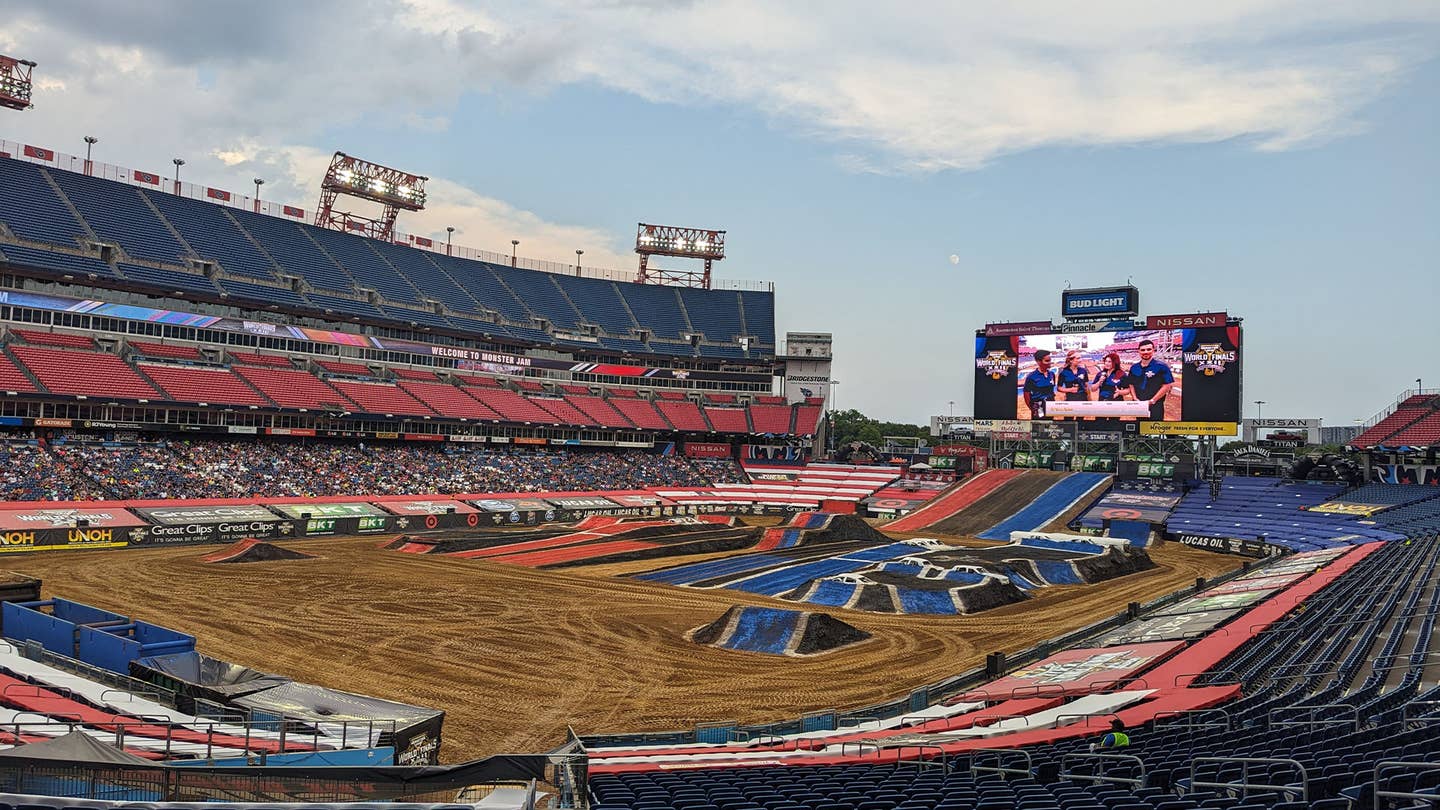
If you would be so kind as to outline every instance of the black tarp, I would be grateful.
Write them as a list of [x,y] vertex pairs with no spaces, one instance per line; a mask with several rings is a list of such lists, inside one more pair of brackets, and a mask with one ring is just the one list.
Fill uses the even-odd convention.
[[393,737],[385,734],[384,743],[394,745],[396,765],[423,765],[437,763],[444,715],[442,711],[334,690],[314,685],[293,682],[232,699],[229,704],[257,712],[305,722],[324,729],[347,725],[352,732],[363,732],[371,722],[375,731],[389,731],[392,722],[394,727]]
[[150,761],[105,744],[78,730],[55,738],[19,746],[0,752],[0,765],[17,764],[22,760],[31,763],[43,761],[71,763],[89,763],[149,767],[154,764]]
[[200,699],[222,704],[233,698],[272,688],[291,682],[290,678],[263,672],[193,652],[187,652],[142,658],[129,662],[130,673],[133,677],[177,693],[180,710],[194,713],[194,699]]

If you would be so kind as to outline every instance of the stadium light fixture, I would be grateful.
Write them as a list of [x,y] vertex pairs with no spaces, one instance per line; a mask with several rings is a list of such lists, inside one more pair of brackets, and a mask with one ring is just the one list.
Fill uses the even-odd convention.
[[581,258],[584,252],[582,249],[576,249],[575,253],[577,258],[576,262],[575,274],[578,278],[581,274]]
[[179,195],[181,187],[180,184],[180,168],[187,162],[183,159],[178,157],[171,160],[175,167],[173,194]]
[[454,231],[456,230],[454,226],[447,226],[446,230],[447,232],[446,252],[447,256],[452,255],[452,240]]
[[[639,223],[635,250],[640,256],[637,282],[710,289],[712,262],[725,259],[724,246],[725,231]],[[648,267],[650,256],[665,256],[701,260],[704,270],[673,270]]]
[[33,106],[31,99],[32,93],[32,71],[36,64],[32,61],[0,55],[0,107],[18,110],[25,110]]
[[[321,195],[316,216],[316,225],[343,231],[354,232],[389,241],[393,238],[395,221],[400,210],[416,211],[423,210],[426,199],[424,184],[428,177],[412,174],[336,152],[321,184]],[[335,202],[341,194],[379,203],[384,207],[379,218],[365,217],[334,209]]]
[[92,151],[93,146],[99,141],[97,137],[86,135],[83,139],[86,144],[86,154],[84,166],[84,174],[89,175],[93,174]]
[[517,239],[512,239],[511,241],[512,247],[511,264],[512,268],[517,266],[517,255],[519,240]]

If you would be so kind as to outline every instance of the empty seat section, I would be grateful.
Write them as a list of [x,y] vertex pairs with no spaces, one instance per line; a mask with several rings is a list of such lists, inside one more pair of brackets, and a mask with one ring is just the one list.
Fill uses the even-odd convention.
[[84,229],[42,175],[40,167],[16,159],[0,158],[0,218],[16,236],[26,239],[74,247],[85,234]]
[[229,273],[271,280],[275,278],[272,263],[236,226],[220,205],[192,200],[157,191],[143,194],[162,214],[201,258],[215,260]]
[[516,387],[525,392],[542,392],[545,390],[543,384],[537,380],[520,378],[513,380]]
[[481,308],[477,301],[431,260],[424,250],[381,242],[372,242],[375,249],[421,293],[422,297],[435,300],[458,312],[469,313],[481,312]]
[[433,416],[434,411],[396,385],[387,383],[332,379],[330,384],[357,404],[365,412],[375,414]]
[[271,403],[228,369],[205,367],[189,367],[149,364],[140,364],[140,370],[161,387],[171,400],[178,402],[238,405],[264,407],[272,407]]
[[611,335],[624,336],[631,334],[635,324],[617,290],[615,282],[599,279],[556,276],[556,282],[567,291],[570,298],[580,310],[581,321],[598,325]]
[[606,427],[629,429],[636,426],[611,404],[601,397],[585,395],[571,394],[566,397],[572,404],[588,416],[596,424]]
[[687,400],[673,400],[663,399],[654,402],[658,409],[677,430],[699,432],[711,432],[710,427],[696,404]]
[[359,407],[318,378],[306,371],[265,367],[237,367],[235,371],[279,405],[286,408],[352,410]]
[[562,423],[554,415],[540,407],[527,398],[507,389],[499,388],[471,387],[464,390],[469,395],[496,412],[507,421],[547,424],[558,424]]
[[373,250],[368,239],[360,236],[312,226],[305,226],[309,235],[352,276],[360,287],[374,289],[382,296],[393,301],[420,304],[420,298],[416,290]]
[[54,170],[47,172],[65,192],[70,201],[101,240],[117,243],[130,257],[174,264],[182,263],[188,254],[142,197],[139,189],[112,181],[103,180],[65,171]]
[[396,384],[416,399],[424,403],[442,416],[464,419],[501,420],[501,416],[472,397],[465,394],[460,388],[453,385],[437,382],[424,382],[416,380],[401,380]]
[[[687,328],[680,306],[676,288],[666,286],[625,283],[616,283],[616,287],[626,301],[640,325],[650,330],[655,337],[679,340]],[[651,350],[663,350],[657,346],[651,346]],[[684,350],[689,351],[688,345]]]
[[218,299],[221,293],[210,278],[200,273],[137,265],[130,263],[121,263],[117,266],[121,274],[128,280],[162,290],[165,294],[174,291],[183,293],[194,292],[201,293],[206,299]]
[[739,293],[743,309],[745,330],[746,334],[756,336],[763,344],[773,348],[775,344],[774,305],[774,293],[770,291],[742,291]]
[[822,405],[797,405],[795,414],[794,431],[795,435],[807,436],[815,434],[822,414]]
[[707,290],[692,288],[677,288],[693,327],[711,341],[724,342],[733,340],[742,332],[740,316],[738,292],[729,290]]
[[58,332],[48,332],[36,330],[12,329],[12,334],[29,344],[84,349],[95,349],[95,344],[93,338],[89,336]]
[[550,397],[530,397],[531,401],[553,415],[562,423],[579,426],[594,426],[600,424],[590,417],[571,403],[563,399]]
[[619,397],[610,400],[610,404],[638,428],[649,430],[669,430],[673,428],[651,401],[639,398]]
[[716,432],[727,433],[749,433],[749,426],[745,409],[738,408],[705,407],[705,414],[713,428]]
[[513,268],[494,267],[494,272],[504,281],[535,315],[546,318],[559,327],[574,330],[580,315],[555,282],[556,276],[546,272]]
[[35,386],[19,367],[14,364],[7,355],[0,354],[0,391],[33,392],[37,390]]
[[161,399],[160,393],[136,374],[131,367],[116,355],[28,346],[13,346],[12,351],[19,361],[32,372],[49,391],[58,394],[129,399]]
[[443,256],[433,256],[432,260],[450,275],[452,279],[483,307],[496,312],[508,320],[523,324],[531,322],[532,314],[520,300],[500,282],[488,263]]
[[501,387],[501,383],[498,379],[491,377],[456,374],[455,378],[464,385],[469,386],[492,388]]
[[230,213],[247,232],[263,245],[266,251],[285,273],[299,277],[312,287],[324,290],[353,292],[355,286],[352,278],[316,245],[305,233],[306,226],[279,218],[237,210]]
[[281,287],[243,282],[230,279],[218,278],[215,282],[228,297],[260,303],[266,306],[274,305],[300,309],[313,309],[315,305],[288,287]]
[[194,346],[182,345],[160,344],[129,340],[127,345],[138,354],[147,357],[160,357],[198,361],[202,359],[199,348]]
[[288,357],[255,353],[232,351],[228,353],[235,362],[248,365],[273,367],[291,369],[294,365]]
[[769,405],[751,404],[750,409],[750,415],[755,432],[759,434],[784,435],[792,432],[792,419],[793,409],[788,405]]
[[116,277],[114,267],[91,256],[80,256],[11,245],[0,245],[0,263],[6,263],[17,266],[80,276],[94,275],[100,277]]
[[426,381],[438,381],[439,377],[435,372],[421,369],[399,368],[391,368],[392,373],[398,378],[409,380]]
[[1430,412],[1429,403],[1433,397],[1418,395],[1401,402],[1397,409],[1363,432],[1350,443],[1352,447],[1365,448],[1383,444],[1392,436],[1423,418]]
[[376,376],[366,364],[335,360],[317,360],[316,363],[323,369],[333,373],[367,377]]
[[1440,411],[1431,411],[1428,415],[1386,440],[1384,444],[1391,446],[1402,446],[1427,447],[1440,441]]

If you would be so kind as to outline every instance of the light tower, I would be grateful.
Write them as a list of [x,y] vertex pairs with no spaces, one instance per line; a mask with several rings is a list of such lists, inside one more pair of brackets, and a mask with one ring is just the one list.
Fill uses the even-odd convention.
[[[667,226],[639,223],[635,250],[640,256],[637,282],[641,283],[710,289],[712,261],[725,259],[724,248],[725,231]],[[648,268],[648,258],[653,255],[703,260],[703,271]]]
[[[399,210],[416,211],[423,210],[426,198],[424,183],[430,178],[404,172],[350,156],[337,150],[322,182],[315,224],[337,230],[355,232],[387,241],[393,240],[395,223]],[[342,194],[379,203],[384,207],[380,218],[369,218],[334,209],[335,200]]]
[[32,85],[31,74],[36,62],[0,55],[0,107],[23,111],[33,106],[31,101]]

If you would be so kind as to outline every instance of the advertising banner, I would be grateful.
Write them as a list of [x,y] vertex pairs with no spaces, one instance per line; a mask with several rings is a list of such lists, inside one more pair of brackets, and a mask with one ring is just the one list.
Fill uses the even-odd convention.
[[312,503],[305,503],[272,505],[269,507],[288,517],[295,519],[324,518],[342,518],[368,516],[383,516],[387,512],[371,504],[362,502],[344,503]]
[[187,523],[169,523],[131,529],[128,534],[130,547],[209,543],[230,543],[249,538],[275,540],[292,538],[301,535],[299,522],[280,519],[271,514],[267,519],[240,519]]
[[1139,292],[1134,286],[1115,288],[1066,290],[1062,292],[1061,314],[1067,318],[1081,318],[1123,316],[1132,316],[1139,313]]
[[326,536],[381,534],[404,531],[412,528],[413,519],[408,517],[398,517],[381,513],[373,515],[340,517],[314,517],[296,522],[301,534],[308,537]]
[[121,528],[145,525],[144,521],[124,509],[36,508],[0,512],[0,529],[42,529],[75,528],[83,521],[88,527]]
[[1278,573],[1259,577],[1233,580],[1207,590],[1206,595],[1219,595],[1258,590],[1276,590],[1287,586],[1307,576],[1309,572],[1299,571],[1300,572]]
[[1224,312],[1211,312],[1209,313],[1197,313],[1185,315],[1156,315],[1148,316],[1145,323],[1146,329],[1175,329],[1205,327],[1225,327],[1228,323],[1228,315]]
[[151,523],[162,525],[182,525],[186,524],[278,520],[277,515],[265,507],[256,505],[196,506],[176,506],[134,508],[134,511]]
[[107,528],[63,528],[0,530],[0,553],[71,550],[101,548],[118,548],[127,546],[131,532],[144,529]]
[[1391,507],[1391,505],[1382,504],[1344,503],[1333,502],[1324,503],[1309,507],[1308,511],[1321,513],[1369,517]]
[[1159,524],[1164,522],[1180,499],[1179,494],[1156,494],[1132,492],[1112,492],[1101,499],[1088,517],[1112,520],[1128,520]]
[[1025,667],[967,694],[965,700],[985,698],[993,700],[1028,697],[1088,694],[1101,689],[1112,688],[1128,677],[1182,647],[1180,642],[1156,642],[1114,647],[1067,650]]
[[486,512],[539,511],[549,510],[553,508],[549,502],[538,498],[508,498],[504,499],[484,499],[472,501],[473,505]]
[[1100,639],[1098,643],[1101,647],[1169,640],[1186,640],[1200,637],[1239,613],[1239,609],[1224,609],[1158,617],[1132,622],[1113,631]]
[[1222,537],[1184,532],[1170,534],[1170,539],[1190,546],[1218,552],[1258,558],[1277,556],[1283,553],[1284,549],[1260,541]]
[[577,496],[575,497],[551,497],[544,499],[557,508],[571,510],[592,510],[611,509],[620,506],[616,502],[608,498],[595,496]]
[[984,332],[987,337],[1004,337],[1038,333],[1051,331],[1053,327],[1052,322],[1048,321],[1006,323],[992,323],[985,326]]
[[1162,610],[1163,615],[1172,615],[1217,610],[1239,609],[1251,606],[1267,598],[1274,591],[1266,590],[1253,590],[1244,592],[1212,595],[1206,593],[1182,601]]
[[731,445],[720,443],[685,442],[684,447],[684,455],[691,457],[718,458],[729,458],[732,454]]

